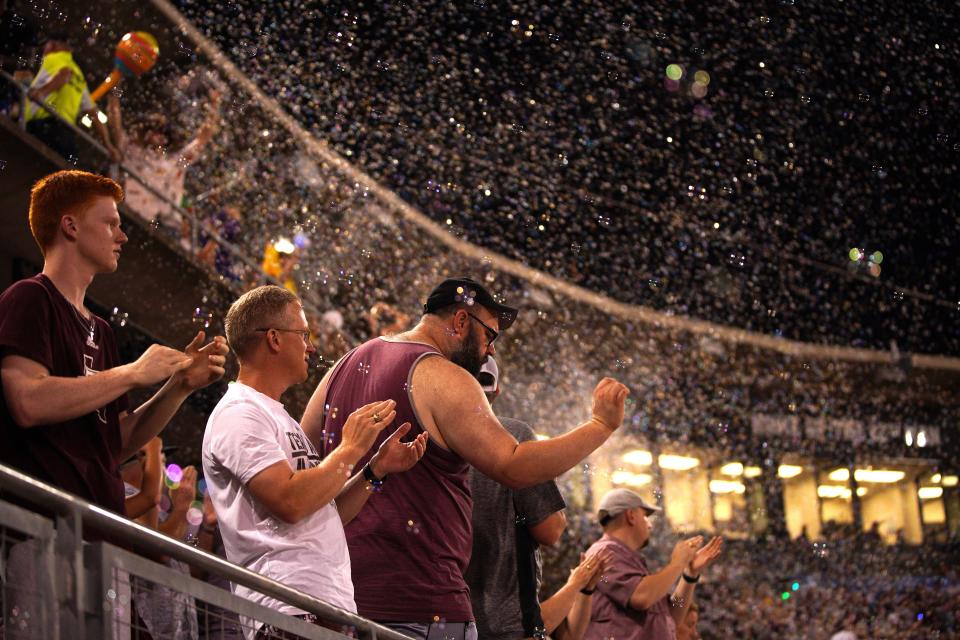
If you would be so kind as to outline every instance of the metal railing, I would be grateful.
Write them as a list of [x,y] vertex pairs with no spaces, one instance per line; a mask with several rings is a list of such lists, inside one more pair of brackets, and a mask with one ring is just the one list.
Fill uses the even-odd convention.
[[[331,640],[348,636],[246,600],[226,590],[149,559],[167,556],[193,569],[214,575],[316,616],[328,624],[353,629],[363,639],[407,640],[406,636],[193,547],[167,537],[6,466],[0,464],[0,573],[3,579],[2,595],[3,613],[0,637],[58,639],[130,638],[133,631],[150,629],[141,624],[147,609],[134,607],[134,601],[146,603],[150,609],[162,609],[171,594],[193,603],[186,615],[217,613],[225,619],[238,620],[250,638],[261,623],[271,626],[285,637]],[[84,532],[126,545],[138,554],[106,542],[84,542]],[[202,637],[229,637],[222,634]]]
[[[233,258],[257,275],[257,282],[285,286],[280,280],[264,272],[260,262],[239,246],[227,240],[210,224],[196,216],[194,212],[186,210],[125,164],[113,162],[106,147],[88,132],[65,119],[49,105],[33,99],[29,94],[29,86],[20,82],[6,71],[0,69],[0,77],[20,93],[20,113],[16,123],[20,129],[26,130],[26,102],[30,101],[34,105],[41,107],[82,140],[99,155],[101,160],[109,161],[109,175],[114,178],[118,178],[121,172],[144,188],[188,222],[190,226],[190,250],[186,252],[180,243],[167,240],[166,244],[175,251],[185,255],[191,262],[196,262],[196,254],[200,249],[198,240],[201,229],[221,247],[228,251]],[[306,309],[320,318],[322,314],[313,290],[300,295]],[[136,215],[128,216],[143,226],[148,226],[147,222],[129,205],[123,205]],[[224,280],[225,285],[232,289],[239,295],[243,292],[239,284]],[[348,343],[355,343],[356,339],[342,329],[338,330]],[[65,159],[62,164],[67,167]],[[37,144],[44,144],[38,140]]]

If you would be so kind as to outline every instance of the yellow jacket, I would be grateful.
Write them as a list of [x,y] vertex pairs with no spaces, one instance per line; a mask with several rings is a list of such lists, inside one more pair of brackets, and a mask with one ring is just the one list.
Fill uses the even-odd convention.
[[[87,85],[82,71],[73,59],[71,51],[58,51],[43,56],[40,72],[31,84],[31,88],[50,81],[64,68],[69,68],[72,72],[70,79],[60,88],[47,96],[43,102],[69,122],[75,123],[82,107],[92,108],[93,104],[89,96]],[[32,101],[27,101],[26,109],[27,121],[36,120],[51,117],[48,111],[35,105]]]

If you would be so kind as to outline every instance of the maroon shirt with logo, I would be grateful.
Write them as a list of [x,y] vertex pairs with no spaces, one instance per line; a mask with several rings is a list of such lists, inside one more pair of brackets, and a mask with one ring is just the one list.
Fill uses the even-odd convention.
[[[471,499],[468,465],[460,456],[429,441],[424,457],[411,470],[388,477],[381,493],[375,494],[345,528],[351,559],[356,604],[362,616],[379,621],[428,623],[440,619],[453,623],[473,620],[469,590],[464,577],[472,550]],[[377,338],[357,347],[342,359],[328,380],[323,455],[327,455],[340,443],[343,424],[352,411],[370,402],[389,399],[397,401],[395,423],[385,428],[368,454],[359,463],[357,471],[401,423],[410,422],[412,427],[405,440],[411,439],[423,431],[414,412],[410,395],[410,383],[415,365],[423,358],[440,356],[433,347],[421,343],[395,342]]]
[[[125,394],[98,410],[68,421],[26,428],[17,425],[10,414],[4,393],[0,393],[0,462],[119,514],[124,514],[124,485],[118,470],[121,439],[119,416],[129,405]],[[90,333],[90,325],[45,276],[41,274],[14,284],[0,295],[0,356],[18,355],[42,364],[55,377],[80,377],[115,367],[119,362],[115,340],[110,324],[95,315],[92,339]]]
[[640,553],[631,549],[618,539],[605,535],[590,547],[588,554],[593,555],[605,549],[611,553],[612,559],[592,598],[591,620],[584,635],[584,640],[606,640],[612,638],[619,640],[675,640],[677,636],[676,625],[670,611],[670,594],[666,595],[646,610],[633,609],[629,604],[630,598],[642,580],[650,574],[646,561]]

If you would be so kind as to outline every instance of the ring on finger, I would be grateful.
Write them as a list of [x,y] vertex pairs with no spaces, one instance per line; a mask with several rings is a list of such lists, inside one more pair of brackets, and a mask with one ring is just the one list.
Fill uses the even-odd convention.
[[372,415],[373,422],[374,424],[378,423],[382,421],[382,418],[379,412],[374,412],[373,417]]

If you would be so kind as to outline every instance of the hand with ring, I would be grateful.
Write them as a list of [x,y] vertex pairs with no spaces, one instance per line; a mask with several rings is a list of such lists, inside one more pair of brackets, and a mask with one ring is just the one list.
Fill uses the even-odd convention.
[[593,589],[600,579],[608,564],[612,559],[612,554],[608,550],[604,550],[589,556],[585,554],[581,553],[581,563],[571,571],[568,582],[578,589]]
[[368,404],[352,412],[344,424],[342,430],[342,438],[340,446],[350,450],[358,460],[370,449],[383,429],[392,423],[396,416],[395,407],[397,403],[393,400],[385,400]]

